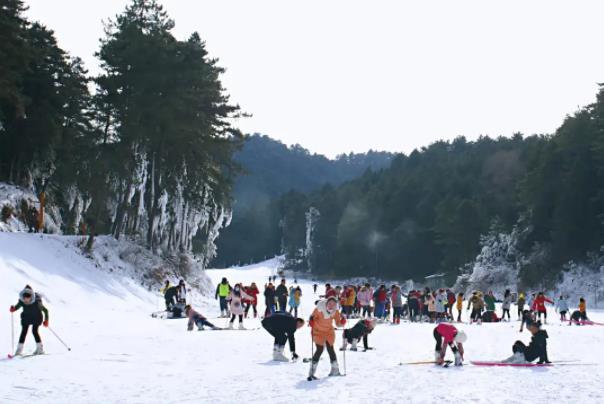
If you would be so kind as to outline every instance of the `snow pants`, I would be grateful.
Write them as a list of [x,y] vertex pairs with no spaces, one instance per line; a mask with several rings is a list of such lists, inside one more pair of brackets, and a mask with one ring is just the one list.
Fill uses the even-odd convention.
[[32,333],[36,342],[36,343],[40,343],[41,339],[39,333],[39,328],[40,324],[38,323],[36,324],[22,324],[22,328],[21,333],[19,339],[19,343],[22,344],[25,342],[28,330],[30,325],[32,325]]
[[203,326],[207,326],[213,328],[215,328],[215,326],[204,318],[197,318],[195,321],[195,323],[198,328],[202,328]]
[[228,304],[227,299],[226,297],[220,296],[219,299],[220,304],[220,308],[221,312],[226,311],[228,312]]

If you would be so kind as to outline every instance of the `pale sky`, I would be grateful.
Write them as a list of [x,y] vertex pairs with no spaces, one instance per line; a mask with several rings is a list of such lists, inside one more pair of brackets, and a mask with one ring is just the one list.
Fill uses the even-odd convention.
[[[163,4],[176,23],[175,36],[183,40],[196,30],[206,42],[211,56],[218,58],[227,71],[222,80],[233,100],[254,117],[239,120],[238,125],[245,133],[261,132],[289,144],[300,144],[312,151],[332,156],[349,151],[362,152],[370,149],[408,152],[439,139],[451,139],[459,135],[474,139],[480,135],[509,136],[518,131],[528,134],[553,132],[567,115],[594,101],[598,82],[604,82],[604,54],[602,50],[604,1],[426,1],[343,1],[162,0]],[[27,15],[54,30],[61,47],[82,58],[92,73],[98,72],[98,62],[93,55],[103,34],[102,22],[122,11],[129,2],[124,0],[25,0],[30,7]]]

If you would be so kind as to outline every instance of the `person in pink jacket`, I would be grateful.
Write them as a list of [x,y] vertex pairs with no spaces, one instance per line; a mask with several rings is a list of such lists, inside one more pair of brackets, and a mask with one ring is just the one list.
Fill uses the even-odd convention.
[[371,318],[371,302],[373,298],[373,291],[369,284],[365,284],[358,293],[357,298],[362,308],[362,317],[367,317]]
[[455,366],[461,366],[462,364],[464,351],[463,344],[467,340],[467,336],[463,330],[459,330],[454,326],[448,323],[441,323],[434,328],[433,335],[436,341],[435,356],[435,362],[439,364],[444,363],[444,359],[447,347],[447,345],[451,347],[455,357]]
[[244,299],[252,301],[253,297],[245,293],[242,289],[241,284],[237,284],[231,291],[227,299],[230,304],[230,311],[232,316],[228,328],[233,330],[233,325],[236,317],[239,316],[239,329],[244,329],[243,322],[244,309],[243,304]]

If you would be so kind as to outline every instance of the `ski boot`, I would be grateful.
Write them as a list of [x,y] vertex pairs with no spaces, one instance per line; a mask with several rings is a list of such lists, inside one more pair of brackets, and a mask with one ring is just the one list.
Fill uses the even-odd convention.
[[233,323],[231,322],[229,322],[229,324],[227,328],[230,330],[233,330]]
[[41,342],[36,344],[36,349],[33,354],[34,355],[43,355],[44,353],[43,344]]
[[316,362],[313,360],[311,360],[309,375],[307,379],[309,381],[317,380],[317,378],[315,375],[318,364],[318,362]]
[[454,365],[457,366],[463,366],[463,361],[461,355],[462,354],[458,351],[459,352],[455,352],[454,357],[455,355],[455,360]]
[[346,338],[343,338],[343,344],[341,348],[340,347],[340,351],[345,351],[347,347],[347,342]]
[[241,330],[246,330],[246,329],[243,325],[243,323],[239,323],[238,329]]
[[289,362],[289,359],[283,354],[284,346],[280,346],[276,345],[274,346],[273,355],[273,359],[274,361],[283,362]]
[[337,360],[332,362],[331,363],[331,370],[328,376],[332,377],[333,376],[341,376],[341,373],[340,373]]
[[357,349],[357,339],[353,339],[351,345],[351,351],[355,351],[356,353]]
[[19,343],[15,352],[14,356],[18,356],[22,355],[23,351],[24,345],[23,343]]

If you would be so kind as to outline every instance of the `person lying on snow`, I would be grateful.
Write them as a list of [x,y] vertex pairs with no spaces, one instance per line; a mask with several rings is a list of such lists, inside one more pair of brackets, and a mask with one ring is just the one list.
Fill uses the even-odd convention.
[[463,330],[459,330],[453,325],[446,323],[441,323],[434,328],[433,335],[436,341],[435,356],[435,362],[439,364],[443,364],[447,347],[447,345],[450,346],[455,358],[455,366],[462,366],[464,352],[463,343],[467,341],[467,336]]
[[207,326],[214,330],[219,330],[222,328],[217,327],[211,323],[202,315],[193,309],[190,305],[185,305],[185,315],[189,318],[187,330],[192,331],[195,324],[200,332],[201,331],[204,330],[204,326]]
[[357,351],[357,344],[362,337],[363,341],[364,349],[367,350],[373,349],[368,346],[368,336],[374,329],[377,322],[373,317],[372,319],[359,320],[352,328],[346,329],[343,332],[343,347],[339,350],[343,351],[347,349],[347,344],[351,344],[351,351]]
[[271,335],[274,337],[273,360],[276,361],[288,362],[289,360],[284,356],[285,342],[289,340],[289,345],[293,360],[299,359],[295,351],[295,332],[304,326],[305,322],[303,319],[293,317],[290,313],[284,312],[277,312],[271,316],[264,318],[261,323],[263,328]]
[[342,326],[347,322],[337,309],[337,297],[330,297],[326,300],[323,300],[318,303],[310,319],[309,324],[312,329],[312,339],[316,346],[316,350],[310,365],[309,376],[309,380],[314,379],[317,366],[324,349],[327,348],[331,363],[331,371],[329,376],[339,376],[340,374],[336,354],[334,350],[335,338],[335,333],[333,323],[337,326]]
[[49,321],[49,314],[47,309],[43,304],[41,296],[33,291],[30,285],[26,285],[24,289],[20,292],[18,304],[10,307],[10,312],[13,313],[22,307],[21,320],[21,324],[22,328],[15,356],[22,355],[24,344],[30,324],[32,327],[32,331],[36,344],[36,349],[34,355],[44,354],[42,341],[38,331],[39,328],[43,323],[44,327],[48,327]]
[[547,352],[547,341],[548,335],[546,331],[541,329],[541,321],[532,321],[527,324],[527,329],[531,332],[532,336],[530,344],[527,346],[521,341],[516,341],[512,348],[513,352],[512,356],[503,361],[505,363],[530,363],[537,359],[539,364],[550,363]]

